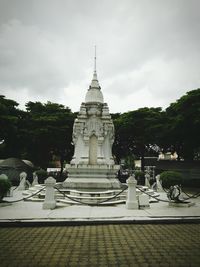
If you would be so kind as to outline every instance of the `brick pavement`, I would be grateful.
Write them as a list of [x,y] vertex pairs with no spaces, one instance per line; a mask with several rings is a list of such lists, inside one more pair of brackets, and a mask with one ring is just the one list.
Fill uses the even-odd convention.
[[179,266],[183,267],[192,266],[200,266],[200,224],[113,224],[109,225],[66,226],[34,227],[9,227],[0,229],[0,266],[21,266],[82,266],[118,266],[122,267],[129,266],[154,266]]

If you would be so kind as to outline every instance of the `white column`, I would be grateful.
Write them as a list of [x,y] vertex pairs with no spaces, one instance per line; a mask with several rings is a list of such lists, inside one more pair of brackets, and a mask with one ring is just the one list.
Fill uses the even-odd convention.
[[45,180],[46,190],[45,195],[45,199],[43,205],[43,209],[54,209],[56,207],[55,192],[54,185],[55,187],[56,181],[53,177],[49,177]]
[[135,175],[133,175],[129,177],[127,181],[128,187],[128,191],[126,203],[126,208],[129,209],[137,209],[139,208],[138,203],[138,201],[136,197],[136,186],[137,182],[134,176]]

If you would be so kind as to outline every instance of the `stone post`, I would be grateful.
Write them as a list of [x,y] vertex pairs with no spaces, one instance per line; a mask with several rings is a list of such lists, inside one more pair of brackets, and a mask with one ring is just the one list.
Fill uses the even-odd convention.
[[137,209],[139,208],[138,203],[138,201],[136,197],[136,187],[137,181],[135,179],[134,175],[133,175],[129,177],[127,181],[128,186],[128,190],[126,204],[126,208],[129,209]]
[[45,180],[46,190],[45,195],[45,199],[43,205],[43,209],[54,209],[56,207],[55,192],[54,185],[55,187],[56,181],[53,177],[49,177]]

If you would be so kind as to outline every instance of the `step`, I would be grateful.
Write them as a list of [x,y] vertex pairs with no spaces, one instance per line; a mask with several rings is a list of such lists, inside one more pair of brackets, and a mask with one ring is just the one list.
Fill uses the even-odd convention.
[[[83,204],[87,205],[91,204],[106,205],[112,205],[121,204],[125,203],[125,200],[118,200],[114,201],[109,201],[101,203],[98,204],[97,202],[83,201]],[[82,203],[81,203],[67,199],[62,199],[64,200],[58,200],[59,203],[71,204],[82,205]]]

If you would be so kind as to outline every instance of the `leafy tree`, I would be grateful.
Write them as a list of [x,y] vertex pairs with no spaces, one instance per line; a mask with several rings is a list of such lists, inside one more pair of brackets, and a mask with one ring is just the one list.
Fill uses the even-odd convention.
[[0,146],[0,158],[6,158],[10,156],[10,155],[18,157],[20,153],[19,154],[20,146],[20,138],[18,129],[19,127],[19,122],[24,111],[20,111],[17,107],[18,107],[18,103],[12,100],[4,98],[6,97],[2,95],[0,95],[0,126],[1,124],[0,131],[0,140],[2,144]]
[[72,127],[74,119],[74,115],[68,107],[54,103],[48,102],[45,104],[38,102],[28,102],[26,105],[28,115],[25,120],[25,123],[27,127],[27,130],[25,134],[28,147],[29,158],[33,160],[38,165],[43,168],[45,168],[48,166],[48,162],[51,161],[53,155],[59,156],[61,163],[62,168],[63,166],[64,160],[70,160],[72,153],[71,136],[72,138]]
[[0,120],[1,124],[0,133],[0,141],[3,140],[0,149],[0,157],[2,158],[13,157],[26,158],[32,161],[37,165],[45,169],[54,154],[60,159],[62,168],[65,160],[71,159],[72,153],[71,137],[72,135],[72,127],[74,119],[74,115],[68,107],[54,103],[48,102],[45,104],[38,102],[28,102],[26,105],[26,111],[22,111],[18,109],[18,103],[3,96],[0,96]]
[[[116,137],[114,145],[114,150],[117,155],[118,159],[123,158],[127,158],[127,156],[134,155],[141,158],[142,169],[144,172],[144,155],[153,155],[157,154],[154,148],[158,146],[154,144],[157,144],[161,143],[161,136],[162,138],[161,132],[163,131],[164,125],[165,114],[161,108],[149,108],[145,107],[140,109],[122,114],[119,118],[114,121],[116,130]],[[141,182],[144,183],[144,178]]]
[[200,148],[200,138],[199,140],[200,132],[200,89],[196,89],[189,92],[183,96],[178,100],[170,105],[166,110],[167,115],[169,120],[170,140],[168,140],[178,153],[180,155],[185,159],[193,160],[195,156],[195,152],[199,152]]

